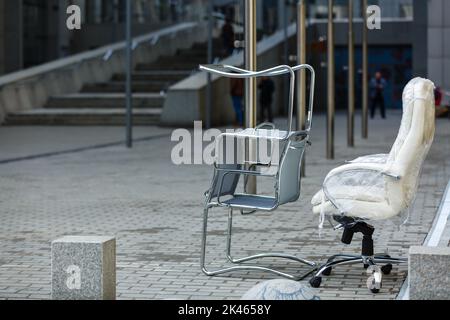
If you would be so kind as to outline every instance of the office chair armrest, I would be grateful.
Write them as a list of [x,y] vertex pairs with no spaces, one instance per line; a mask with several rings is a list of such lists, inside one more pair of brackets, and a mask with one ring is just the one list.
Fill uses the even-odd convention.
[[[217,169],[215,170],[227,172],[223,175],[234,174],[250,175],[254,176],[273,177],[277,175],[275,174],[268,174],[262,173],[258,171],[250,170],[229,169],[223,168],[215,168]],[[252,165],[255,166],[256,166],[256,164]]]
[[[365,164],[359,163],[357,164],[350,164],[337,168],[328,174],[323,183],[323,190],[326,200],[330,201],[334,207],[338,209],[341,215],[345,215],[349,210],[349,208],[345,206],[350,206],[352,199],[351,190],[352,188],[359,189],[355,194],[361,194],[361,190],[362,189],[367,189],[362,192],[366,197],[376,196],[379,192],[379,186],[381,177],[389,177],[397,180],[401,179],[401,177],[385,170],[384,166],[373,164]],[[369,199],[366,201],[374,201]],[[358,200],[356,197],[354,200]]]
[[275,178],[277,174],[264,174],[256,171],[246,170],[234,170],[220,169],[216,169],[219,171],[225,171],[225,172],[221,178],[219,186],[217,201],[218,205],[223,205],[220,199],[221,195],[220,195],[222,190],[223,184],[226,176],[230,174],[237,175],[244,175],[249,176],[247,175],[253,176],[268,177]]
[[401,179],[401,176],[395,172],[393,172],[387,169],[385,163],[361,163],[357,162],[359,163],[349,163],[334,169],[327,176],[327,178],[333,176],[342,172],[344,172],[352,170],[365,170],[377,172],[384,175],[388,177],[394,178],[397,180]]

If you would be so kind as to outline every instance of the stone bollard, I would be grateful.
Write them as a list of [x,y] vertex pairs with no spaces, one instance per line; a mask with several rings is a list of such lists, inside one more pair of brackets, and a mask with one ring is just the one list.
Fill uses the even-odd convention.
[[446,247],[419,247],[411,247],[409,253],[409,285],[410,291],[409,296],[410,300],[450,300],[450,248]]
[[58,239],[52,242],[52,300],[116,300],[116,240],[112,237],[80,236],[69,236]]

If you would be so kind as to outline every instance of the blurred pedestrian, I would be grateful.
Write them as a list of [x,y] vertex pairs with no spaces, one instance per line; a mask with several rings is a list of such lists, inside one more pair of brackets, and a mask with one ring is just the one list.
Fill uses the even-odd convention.
[[272,123],[273,122],[272,105],[273,99],[273,95],[275,91],[275,85],[273,81],[273,80],[268,77],[262,77],[261,82],[260,82],[258,87],[260,91],[261,118],[261,122],[265,122],[265,114],[267,110],[268,121]]
[[371,92],[370,96],[371,102],[371,118],[374,119],[376,109],[378,105],[380,108],[382,118],[385,119],[386,117],[385,101],[384,92],[387,85],[386,80],[382,76],[381,72],[376,72],[375,77],[371,79],[370,86]]
[[244,93],[244,80],[239,78],[231,78],[230,81],[230,93],[232,100],[234,111],[235,109],[236,119],[235,126],[238,127],[243,127],[243,102],[242,104]]
[[235,37],[234,27],[233,27],[231,18],[227,17],[224,26],[222,27],[221,36],[225,53],[226,53],[226,56],[233,54],[235,47],[234,45]]

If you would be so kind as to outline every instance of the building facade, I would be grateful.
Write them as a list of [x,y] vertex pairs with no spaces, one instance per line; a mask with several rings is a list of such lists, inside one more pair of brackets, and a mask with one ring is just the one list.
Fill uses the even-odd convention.
[[[124,38],[124,0],[0,0],[0,74],[4,74],[119,41]],[[428,77],[446,90],[450,90],[450,22],[446,17],[450,15],[450,1],[438,0],[369,0],[369,4],[379,5],[382,9],[383,29],[370,31],[370,44],[377,47],[374,53],[382,47],[388,48],[398,46],[405,48],[406,56],[410,55],[411,74]],[[207,16],[207,0],[133,0],[134,34],[142,34],[181,21],[204,20]],[[258,2],[258,29],[281,29],[285,23],[296,21],[295,0],[285,9],[283,1],[264,0]],[[326,30],[327,0],[308,0],[309,17],[313,22],[308,35],[313,50],[326,36]],[[336,38],[338,58],[345,62],[347,4],[347,0],[335,0]],[[215,2],[216,12],[227,12],[227,6],[231,8],[236,22],[242,22],[243,12],[243,0],[218,0]],[[67,16],[66,9],[71,4],[79,5],[82,13],[82,30],[70,31],[65,26]],[[357,20],[355,40],[358,47],[360,43],[362,24]],[[355,18],[361,18],[361,1],[355,1]],[[322,52],[309,50],[311,58],[320,62]],[[408,62],[402,61],[402,66]]]
[[427,73],[430,79],[434,81],[436,85],[441,87],[445,90],[450,92],[450,21],[448,18],[450,15],[450,1],[438,0],[428,0],[428,10],[427,14],[428,22],[426,27],[427,39],[427,60],[423,62],[427,64]]

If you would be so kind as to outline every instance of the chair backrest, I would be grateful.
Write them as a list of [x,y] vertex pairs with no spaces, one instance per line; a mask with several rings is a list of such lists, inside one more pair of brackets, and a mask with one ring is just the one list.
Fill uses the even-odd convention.
[[399,175],[402,178],[398,181],[394,181],[389,178],[385,178],[387,197],[391,205],[400,211],[405,209],[410,206],[414,199],[416,194],[422,166],[434,139],[435,127],[434,84],[429,80],[421,78],[415,78],[408,83],[404,90],[403,97],[403,117],[398,135],[389,155],[386,165],[387,170]]
[[279,205],[282,205],[291,202],[297,201],[300,195],[301,187],[301,168],[303,156],[305,151],[306,141],[305,140],[298,142],[290,141],[286,144],[285,149],[281,157],[280,166],[278,176],[278,199]]

